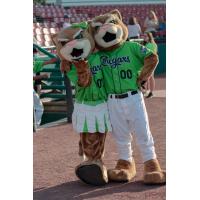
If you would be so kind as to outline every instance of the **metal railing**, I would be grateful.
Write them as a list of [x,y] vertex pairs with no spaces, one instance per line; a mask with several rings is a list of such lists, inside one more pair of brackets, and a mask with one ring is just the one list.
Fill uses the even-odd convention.
[[[64,82],[65,90],[66,92],[65,97],[66,101],[67,111],[66,115],[68,119],[68,122],[71,122],[72,114],[74,105],[73,107],[73,103],[72,88],[69,78],[66,76],[65,72],[60,78],[57,76],[53,77],[53,76],[47,79],[45,79],[45,81],[49,81],[48,80],[52,82],[52,81],[60,81]],[[47,56],[51,58],[59,58],[54,54],[50,53],[50,52],[36,44],[33,44],[34,47],[41,52]],[[55,89],[55,88],[57,84],[51,84],[51,85],[46,88],[48,89]],[[60,60],[58,59],[58,62],[56,62],[56,66],[55,67],[56,69],[60,69]],[[55,98],[59,97],[60,94],[54,94],[56,95],[51,94],[52,97],[55,96]],[[43,94],[44,97],[49,96],[44,94]],[[54,71],[54,69],[52,69],[52,74]],[[47,71],[51,71],[49,68]],[[45,69],[44,70],[45,72]],[[54,79],[55,77],[55,80]]]

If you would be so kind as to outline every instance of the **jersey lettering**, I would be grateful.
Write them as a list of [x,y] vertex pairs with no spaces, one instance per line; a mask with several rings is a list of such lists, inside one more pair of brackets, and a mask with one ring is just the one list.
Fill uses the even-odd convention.
[[131,79],[132,77],[132,72],[129,68],[127,71],[123,70],[120,71],[120,75],[121,79]]
[[103,84],[103,79],[97,79],[96,83],[99,88],[101,88]]
[[120,66],[125,63],[130,63],[130,61],[129,56],[124,56],[116,58],[110,58],[107,56],[102,56],[100,57],[101,63],[103,66],[108,66],[112,68],[116,68],[116,67]]
[[101,65],[97,65],[95,66],[91,66],[90,69],[93,75],[98,74],[96,73],[102,69]]

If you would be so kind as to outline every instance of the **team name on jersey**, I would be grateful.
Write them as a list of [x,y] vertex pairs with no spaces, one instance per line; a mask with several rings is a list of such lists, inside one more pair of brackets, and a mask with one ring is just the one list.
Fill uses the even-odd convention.
[[102,69],[102,66],[101,65],[97,65],[95,66],[91,66],[90,69],[93,75],[98,74],[96,73]]
[[110,60],[110,58],[106,56],[102,56],[100,57],[101,63],[103,66],[110,66],[111,68],[115,68],[123,64],[124,63],[130,63],[130,61],[129,56],[124,56],[116,58],[111,58]]

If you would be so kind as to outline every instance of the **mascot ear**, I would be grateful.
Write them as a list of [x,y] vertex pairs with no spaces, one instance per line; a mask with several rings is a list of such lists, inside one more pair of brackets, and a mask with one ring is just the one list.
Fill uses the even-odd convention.
[[60,48],[61,50],[62,46],[58,41],[57,36],[58,38],[58,33],[54,34],[51,34],[51,39],[56,48],[57,54],[60,58],[61,60],[65,60],[65,58],[63,58],[63,57],[60,53]]
[[88,30],[89,34],[93,35],[92,34],[92,28],[91,23],[92,25],[92,20],[88,20],[90,21],[87,21],[88,25]]
[[122,22],[122,18],[121,14],[118,9],[116,9],[111,11],[108,13],[116,15]]

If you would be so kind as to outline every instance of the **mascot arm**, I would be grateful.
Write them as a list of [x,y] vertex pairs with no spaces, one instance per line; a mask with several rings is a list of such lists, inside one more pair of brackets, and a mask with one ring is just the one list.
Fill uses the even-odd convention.
[[148,56],[144,59],[144,65],[139,76],[137,80],[138,85],[141,86],[142,84],[143,83],[148,80],[154,71],[158,63],[158,56],[156,54],[152,54]]
[[67,72],[69,72],[71,68],[70,65],[71,67],[71,63],[69,61],[62,59],[61,58],[60,65],[60,70],[62,73]]
[[80,87],[87,87],[91,84],[92,80],[92,76],[89,66],[88,61],[82,60],[75,62],[72,63],[75,65],[77,71],[78,81],[79,82],[77,82]]

